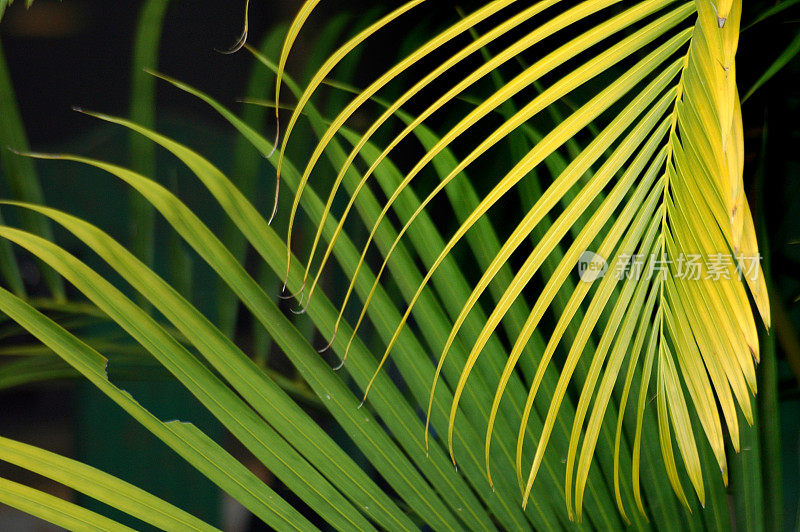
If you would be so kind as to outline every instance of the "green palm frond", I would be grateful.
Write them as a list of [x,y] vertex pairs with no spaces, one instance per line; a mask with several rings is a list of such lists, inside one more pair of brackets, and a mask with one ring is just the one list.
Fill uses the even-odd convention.
[[[527,530],[650,528],[729,529],[727,481],[730,467],[734,484],[753,480],[725,450],[745,448],[759,435],[746,425],[759,418],[753,403],[759,347],[754,306],[769,327],[769,303],[757,247],[742,178],[743,136],[735,66],[741,1],[488,0],[395,61],[364,89],[354,89],[349,75],[383,32],[406,23],[427,4],[413,0],[372,19],[367,16],[336,51],[327,53],[350,19],[336,17],[319,36],[306,89],[289,76],[291,53],[319,2],[307,1],[290,26],[271,32],[260,48],[247,44],[250,10],[246,1],[243,35],[231,51],[246,47],[256,60],[248,106],[240,116],[200,90],[151,70],[136,76],[140,106],[132,120],[86,112],[131,134],[133,169],[78,155],[27,154],[105,172],[130,188],[136,212],[163,216],[179,251],[184,243],[216,277],[217,307],[210,318],[190,301],[191,283],[181,284],[180,267],[162,279],[154,264],[150,233],[127,245],[80,218],[19,195],[1,206],[24,214],[20,229],[0,224],[0,241],[26,249],[88,302],[37,300],[0,287],[0,339],[31,334],[41,345],[25,341],[3,346],[0,388],[55,377],[82,376],[218,487],[275,530],[315,530],[321,521],[335,530]],[[161,499],[92,467],[0,437],[0,459],[41,474],[162,529],[209,529],[208,525]],[[194,424],[160,420],[113,382],[114,372],[129,365],[158,367],[176,380],[304,506],[293,505],[271,481],[262,480]],[[230,175],[191,148],[155,130],[154,78],[206,103],[239,133]],[[124,529],[125,524],[0,478],[0,501],[71,529]],[[158,178],[156,147],[182,163],[225,216],[219,225],[208,224]],[[142,13],[136,68],[155,65],[158,31],[166,0],[150,0]],[[54,222],[103,261],[102,269],[38,229]],[[265,161],[276,184],[293,192],[260,205],[257,178]],[[292,365],[297,378],[287,379],[262,363],[272,342]],[[238,312],[254,323],[253,353],[239,344],[235,333]],[[261,133],[271,128],[264,106],[291,114],[273,143]],[[296,315],[283,312],[273,297],[280,284],[300,302]],[[83,329],[88,320],[113,326],[116,337],[95,336]],[[749,518],[758,506],[733,500],[733,513]],[[696,263],[714,266],[696,279],[685,276]],[[324,336],[325,349],[313,349],[310,326]],[[577,264],[605,266],[606,271],[575,274]],[[318,108],[315,95],[333,90]],[[333,267],[345,282],[324,275]]]
[[[552,180],[500,248],[460,307],[439,354],[428,405],[428,422],[447,358],[461,338],[469,349],[457,376],[443,379],[454,393],[446,423],[451,458],[463,393],[475,385],[475,368],[498,329],[552,253],[564,246],[559,264],[542,282],[524,324],[513,333],[509,355],[494,386],[485,441],[485,464],[491,481],[491,446],[502,401],[522,359],[532,357],[535,365],[519,424],[514,467],[527,505],[570,385],[580,390],[569,438],[565,491],[570,518],[580,519],[591,462],[616,386],[623,387],[617,418],[613,471],[618,504],[624,513],[618,470],[621,434],[629,399],[637,402],[631,480],[638,487],[641,437],[649,393],[655,390],[656,416],[664,463],[674,491],[687,506],[679,470],[684,469],[701,504],[706,499],[698,439],[706,439],[724,480],[728,482],[722,419],[734,448],[739,449],[738,407],[752,423],[751,394],[756,392],[754,363],[759,357],[757,333],[748,292],[767,327],[770,315],[752,219],[743,189],[743,136],[734,58],[738,42],[741,2],[646,0],[613,10],[617,2],[588,0],[570,8],[545,0],[511,15],[495,16],[514,2],[495,0],[466,16],[403,58],[354,97],[322,134],[303,172],[290,215],[287,243],[291,248],[293,222],[313,172],[330,143],[362,106],[419,62],[495,15],[489,29],[448,57],[392,102],[355,142],[332,185],[296,297],[304,308],[313,308],[312,297],[350,214],[374,173],[406,137],[483,77],[546,39],[558,39],[518,75],[475,106],[433,144],[388,195],[377,219],[372,224],[330,340],[334,340],[377,232],[389,223],[388,215],[426,167],[491,114],[543,79],[545,86],[499,126],[479,133],[480,142],[447,173],[403,224],[388,249],[379,245],[383,259],[349,340],[354,340],[403,238],[441,192],[500,142],[568,95],[584,100],[522,155],[461,222],[425,270],[386,346],[378,371],[387,360],[431,282],[458,245],[490,210],[585,128],[599,124],[597,134]],[[371,138],[405,105],[459,63],[530,20],[536,27],[456,82],[447,81],[447,90],[392,139],[362,176],[323,251],[320,242],[343,180]],[[554,218],[494,303],[477,336],[464,337],[463,326],[497,276],[547,215]],[[309,101],[340,60],[417,3],[411,1],[355,37],[333,53],[302,94],[282,140],[278,179],[292,130]],[[584,252],[589,249],[607,260],[608,275],[575,284],[565,305],[556,311],[542,351],[530,344]],[[287,55],[316,2],[307,2],[289,31],[278,70],[280,86]],[[542,396],[542,383],[559,348],[566,352],[553,393]],[[698,279],[686,278],[684,259],[699,259],[706,268]],[[534,453],[525,449],[526,435],[537,416]],[[623,272],[638,257],[645,258],[642,276]],[[638,508],[645,512],[638,489],[633,490]],[[374,387],[372,379],[364,389],[365,399]],[[681,468],[674,457],[673,442],[677,445]],[[438,290],[441,299],[453,296]]]
[[101,501],[112,503],[116,508],[147,521],[163,529],[179,529],[211,532],[216,529],[160,499],[144,491],[107,474],[80,463],[28,445],[5,438],[0,438],[0,459],[49,477]]

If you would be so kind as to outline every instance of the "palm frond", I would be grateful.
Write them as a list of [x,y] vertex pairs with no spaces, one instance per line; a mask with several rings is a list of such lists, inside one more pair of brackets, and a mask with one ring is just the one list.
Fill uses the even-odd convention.
[[3,503],[67,529],[71,530],[88,532],[94,530],[129,532],[135,530],[111,519],[49,494],[6,479],[0,478],[0,499]]
[[51,478],[101,501],[113,503],[117,508],[163,529],[180,529],[212,532],[216,529],[155,496],[107,474],[73,460],[68,459],[47,451],[6,438],[0,438],[0,459]]
[[[22,300],[0,287],[0,310],[16,321],[78,371],[95,386],[172,449],[225,491],[229,493],[260,518],[278,528],[313,529],[309,522],[245,467],[193,425],[176,421],[162,422],[145,409],[129,394],[111,383],[106,374],[107,359]],[[18,236],[47,244],[40,238],[21,231]],[[42,516],[50,521],[52,517]]]
[[[89,112],[130,132],[148,164],[131,169],[80,156],[30,154],[101,169],[130,186],[143,210],[154,210],[218,277],[218,321],[210,320],[187,300],[188,291],[151,270],[149,244],[132,252],[101,229],[65,212],[31,203],[5,202],[42,225],[54,221],[99,256],[140,298],[140,303],[34,227],[0,227],[3,244],[16,243],[63,276],[91,304],[29,299],[0,288],[0,338],[31,334],[44,345],[14,344],[0,350],[0,356],[17,358],[0,369],[0,387],[55,376],[81,375],[253,514],[277,530],[314,530],[315,516],[336,529],[539,529],[636,527],[727,528],[727,466],[735,483],[753,482],[753,463],[726,456],[726,436],[735,451],[751,443],[759,340],[750,298],[769,326],[769,306],[758,260],[748,277],[743,259],[759,253],[742,181],[743,135],[734,64],[742,2],[658,0],[566,2],[491,0],[408,52],[361,91],[330,76],[351,73],[374,40],[428,7],[423,0],[412,0],[364,25],[328,58],[322,57],[350,19],[338,16],[318,38],[309,85],[304,90],[286,73],[291,52],[318,3],[310,0],[289,27],[270,33],[259,50],[247,45],[249,2],[242,37],[234,48],[247,47],[264,70],[254,71],[248,101],[262,104],[237,115],[202,91],[160,73],[155,76],[208,104],[239,133],[232,179],[191,148],[155,131],[151,102],[134,121]],[[111,381],[107,371],[126,367],[126,345],[139,363],[147,352],[189,391],[308,509],[297,509],[192,424],[160,421]],[[170,527],[177,520],[202,529],[206,524],[112,476],[24,444],[0,439],[0,458],[43,473],[155,526]],[[155,146],[183,162],[225,215],[219,237],[184,202],[150,176]],[[69,528],[116,529],[119,523],[11,482],[0,487],[2,501]],[[264,367],[264,347],[274,341],[335,430],[327,431],[298,402],[285,378]],[[256,177],[265,157],[294,198],[260,211]],[[239,304],[256,326],[255,356],[232,341]],[[266,140],[264,105],[292,111],[283,139]],[[283,283],[300,300],[299,316],[286,316],[270,296]],[[114,323],[124,335],[119,343],[84,333],[87,319]],[[688,255],[715,266],[715,276],[682,279]],[[738,519],[745,520],[760,507],[740,494],[733,496]],[[587,254],[607,271],[586,277],[572,274]],[[140,37],[141,62],[153,63],[156,31]],[[329,344],[317,354],[307,333],[313,325]],[[324,88],[334,88],[326,112],[313,98]],[[348,283],[330,283],[324,273],[338,267]],[[153,80],[138,79],[145,101],[153,95]],[[275,101],[255,100],[273,87],[269,71],[276,75]],[[258,262],[253,273],[243,265],[251,247]],[[161,20],[164,2],[150,1],[155,19]],[[364,126],[367,105],[378,109],[377,117]],[[370,465],[365,468],[351,452],[355,447]],[[519,220],[507,205],[524,207]],[[328,434],[347,433],[346,443]],[[289,93],[299,104],[287,108]]]
[[[409,523],[375,485],[358,469],[332,440],[263,372],[227,338],[167,284],[150,271],[126,249],[101,230],[76,218],[54,210],[41,207],[28,206],[58,222],[96,251],[142,294],[146,294],[156,308],[160,311],[188,338],[204,338],[195,345],[214,368],[237,389],[258,414],[271,420],[274,427],[303,454],[318,456],[316,466],[328,475],[340,488],[356,490],[361,494],[356,500],[358,504],[374,508],[373,513],[387,527],[409,528]],[[272,442],[276,451],[288,458],[294,454],[279,443]],[[253,423],[250,431],[257,432],[258,423]],[[298,471],[303,471],[296,463],[291,467]],[[198,388],[188,385],[189,389],[198,392]],[[348,511],[346,505],[339,512]],[[365,521],[359,526],[367,526]]]
[[[681,478],[684,470],[701,504],[705,499],[699,438],[706,440],[725,481],[728,475],[721,418],[735,449],[739,447],[738,407],[752,423],[751,394],[756,392],[754,362],[759,358],[756,328],[748,292],[768,328],[770,315],[752,218],[742,186],[743,135],[734,59],[738,42],[741,2],[645,0],[614,11],[615,2],[587,1],[570,8],[545,0],[514,14],[502,14],[491,29],[446,58],[392,102],[354,143],[331,188],[297,294],[301,305],[307,307],[351,211],[367,188],[371,176],[406,137],[478,81],[546,38],[562,41],[535,53],[537,59],[451,126],[391,191],[369,233],[336,322],[342,320],[379,227],[384,228],[397,201],[444,150],[468,135],[492,113],[545,78],[544,88],[495,128],[476,134],[481,141],[447,173],[402,225],[388,249],[380,245],[382,261],[349,339],[353,341],[403,237],[431,203],[461,174],[511,134],[568,95],[592,94],[525,152],[461,222],[425,270],[387,344],[378,371],[387,360],[431,282],[440,299],[453,297],[435,286],[443,265],[475,226],[528,176],[585,128],[599,124],[596,135],[552,180],[497,252],[459,309],[438,357],[428,408],[429,423],[443,370],[456,342],[467,342],[469,355],[460,361],[459,377],[446,379],[453,395],[446,424],[450,454],[455,464],[453,443],[463,394],[475,385],[475,366],[509,312],[541,273],[542,264],[564,242],[563,256],[544,282],[495,382],[485,441],[485,461],[489,479],[492,436],[502,402],[522,357],[533,357],[535,369],[519,421],[515,466],[526,506],[570,386],[580,391],[570,434],[566,468],[565,499],[570,518],[581,519],[584,494],[595,448],[616,387],[623,381],[615,441],[614,476],[619,507],[626,516],[619,486],[619,450],[630,392],[639,389],[632,471],[636,505],[645,512],[638,492],[641,437],[649,389],[656,389],[656,413],[664,463],[673,489],[687,506]],[[343,179],[374,134],[407,103],[470,56],[536,16],[536,29],[487,59],[468,75],[446,82],[446,91],[392,139],[348,194],[348,202],[314,274],[314,258]],[[328,126],[309,159],[294,198],[287,241],[291,248],[292,225],[313,171],[328,146],[350,118],[388,84],[414,65],[512,4],[495,0],[466,16],[399,61],[358,94]],[[463,326],[501,270],[524,248],[523,244],[547,215],[554,218],[495,302],[478,335],[465,337]],[[531,349],[531,341],[585,251],[593,247],[609,266],[607,276],[575,284],[564,308],[553,316],[554,326],[542,349]],[[283,156],[295,123],[336,63],[396,18],[390,15],[337,50],[299,98],[282,143]],[[526,453],[525,440],[539,396],[546,402],[532,457]],[[552,394],[540,394],[540,386],[558,349],[566,353]],[[285,57],[316,2],[307,2],[291,29],[277,73],[282,78]],[[683,260],[694,256],[708,267],[698,279],[686,279]],[[645,257],[646,275],[623,274],[634,258]],[[364,389],[365,399],[374,387],[372,379]],[[567,343],[564,331],[578,327]],[[594,22],[585,30],[580,23],[590,17]],[[559,213],[555,207],[572,194]],[[681,459],[676,462],[673,441]]]

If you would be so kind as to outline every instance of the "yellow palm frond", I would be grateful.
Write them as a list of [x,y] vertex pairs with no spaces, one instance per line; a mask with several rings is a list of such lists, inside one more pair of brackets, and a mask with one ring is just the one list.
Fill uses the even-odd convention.
[[[520,415],[515,466],[526,505],[567,394],[574,387],[577,399],[566,458],[566,501],[570,517],[580,520],[592,460],[610,405],[615,404],[614,483],[617,505],[626,517],[619,472],[623,427],[628,409],[634,410],[631,477],[636,505],[644,513],[639,487],[643,423],[656,420],[666,474],[681,502],[690,505],[682,485],[683,470],[701,504],[706,498],[698,439],[705,438],[726,483],[727,475],[723,421],[734,449],[739,447],[738,409],[752,423],[751,394],[756,393],[757,330],[750,299],[769,328],[770,312],[754,228],[743,185],[743,130],[735,68],[742,0],[642,0],[634,2],[587,0],[567,7],[557,0],[542,0],[526,7],[514,0],[492,0],[461,19],[400,60],[354,97],[321,135],[300,179],[290,216],[288,244],[303,192],[328,144],[364,105],[391,83],[408,75],[423,60],[437,58],[437,64],[390,102],[359,138],[337,172],[307,259],[299,300],[307,306],[361,190],[404,140],[479,81],[522,54],[531,53],[536,59],[488,97],[481,99],[425,151],[388,196],[370,232],[340,309],[335,335],[380,225],[389,223],[394,204],[444,152],[471,135],[480,139],[439,182],[402,224],[392,245],[382,248],[382,260],[351,334],[354,339],[392,256],[411,225],[450,184],[512,134],[568,98],[580,101],[501,176],[424,269],[422,278],[379,361],[380,372],[428,284],[471,229],[525,179],[586,130],[593,132],[583,149],[571,150],[567,163],[512,230],[463,303],[439,354],[432,381],[428,423],[436,386],[449,385],[454,390],[447,429],[451,458],[460,400],[486,347],[514,306],[537,286],[528,315],[512,334],[505,368],[498,372],[494,397],[489,409],[484,452],[489,483],[492,436],[507,388],[524,356],[535,362]],[[381,128],[425,90],[444,84],[447,89],[393,135],[350,194],[332,237],[322,246],[323,230],[345,175]],[[279,152],[281,159],[305,106],[344,57],[425,1],[415,0],[405,3],[343,44],[316,73],[293,112]],[[478,333],[470,337],[458,379],[443,383],[443,369],[454,346],[466,342],[463,325],[488,295],[493,298],[490,312]],[[508,285],[496,296],[488,290],[502,269],[522,253],[535,230],[541,231]],[[570,277],[589,249],[606,262],[606,273],[571,284]],[[307,1],[290,29],[280,59],[278,85],[291,48],[317,1]],[[506,46],[477,66],[451,72],[479,51],[501,43]],[[522,100],[522,104],[495,126],[479,130],[500,107]],[[551,316],[553,324],[540,351],[530,344]],[[534,449],[526,448],[532,415],[541,419]],[[555,268],[543,277],[543,264],[557,249],[563,252]],[[545,379],[560,351],[557,380]],[[558,293],[569,287],[565,305],[553,309]],[[655,412],[645,415],[655,394]],[[458,48],[471,31],[475,38]],[[366,399],[375,377],[363,389]]]

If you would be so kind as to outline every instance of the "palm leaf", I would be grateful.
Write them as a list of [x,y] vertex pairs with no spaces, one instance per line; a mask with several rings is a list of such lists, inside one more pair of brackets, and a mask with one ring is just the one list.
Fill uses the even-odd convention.
[[85,532],[96,531],[122,532],[133,531],[133,529],[96,513],[46,493],[6,479],[0,479],[0,501],[8,505],[45,520],[69,530]]
[[[730,279],[679,280],[674,262],[648,276],[612,276],[630,256],[676,257],[757,254],[755,234],[742,184],[742,127],[733,73],[740,4],[654,0],[625,3],[589,0],[574,6],[546,0],[521,8],[512,0],[489,1],[406,55],[362,91],[328,78],[352,68],[377,34],[424,8],[422,0],[411,0],[360,31],[323,62],[304,91],[286,73],[286,62],[317,2],[308,1],[290,27],[277,62],[249,48],[260,62],[277,74],[275,109],[282,109],[282,87],[297,99],[277,156],[268,161],[294,194],[285,243],[269,225],[280,201],[263,216],[251,196],[256,187],[254,153],[268,157],[276,147],[259,133],[265,124],[260,108],[240,118],[199,90],[166,76],[156,75],[207,103],[240,132],[234,182],[193,150],[152,130],[151,106],[142,124],[103,115],[95,117],[127,127],[142,146],[151,141],[184,162],[227,215],[220,239],[173,193],[137,172],[85,157],[48,155],[100,168],[131,186],[217,274],[226,298],[218,325],[210,322],[148,264],[146,248],[139,259],[102,230],[66,213],[30,204],[13,204],[58,222],[101,257],[159,316],[152,317],[91,268],[57,245],[26,231],[0,226],[0,236],[22,246],[55,269],[167,369],[312,511],[335,529],[562,529],[575,519],[588,528],[616,529],[625,521],[644,529],[650,516],[660,526],[726,529],[727,466],[723,420],[733,449],[748,446],[755,382],[758,339],[747,290],[769,325],[764,280],[738,278],[734,260],[721,269]],[[0,385],[80,373],[210,479],[275,529],[314,529],[311,523],[194,426],[158,420],[108,380],[100,349],[117,354],[122,343],[77,340],[82,331],[68,319],[57,324],[17,296],[1,290],[0,309],[21,325],[3,324],[0,336],[27,330],[45,347],[11,346],[0,354],[24,356],[0,371]],[[367,472],[286,393],[284,378],[253,362],[231,339],[237,305],[249,311],[260,332],[285,353],[315,399],[371,465]],[[25,446],[25,457],[13,460],[84,489],[154,525],[165,513],[150,516],[135,506],[143,492],[88,467]],[[99,528],[115,526],[90,513],[30,491],[24,507],[14,484],[3,500],[64,526],[79,527],[67,515],[90,519]],[[483,161],[507,143],[513,166],[487,188],[475,177]],[[611,265],[605,278],[576,280],[570,275],[585,250],[595,251]],[[311,100],[324,85],[337,87],[334,102],[354,93],[356,98],[328,121]],[[267,294],[281,279],[300,301],[300,318],[287,318]],[[315,352],[302,330],[315,325],[342,366],[338,373]],[[518,226],[502,231],[511,215],[491,216],[516,191],[525,210]],[[736,487],[758,477],[748,456],[729,460]],[[313,224],[300,261],[291,246],[302,209]],[[304,168],[291,163],[308,146],[289,143],[301,134],[302,117],[316,139]],[[369,101],[379,104],[380,115],[361,133],[348,125]],[[405,139],[415,139],[424,150],[408,171],[396,162]],[[441,195],[455,214],[454,234],[431,212]],[[351,282],[328,291],[324,272],[334,263]],[[323,159],[333,167],[326,199],[315,193]],[[760,501],[736,495],[742,523],[749,522]],[[487,99],[465,94],[490,74],[495,90]],[[242,265],[248,245],[263,259],[254,278]],[[690,510],[709,503],[710,511],[681,515],[677,503],[664,497],[671,488]],[[430,118],[452,109],[457,114],[441,132],[429,127]],[[433,66],[407,89],[400,87],[419,64]],[[340,17],[321,38],[320,50],[342,30]],[[442,89],[413,116],[402,108]],[[483,58],[454,77],[451,73],[480,52]],[[162,501],[152,501],[173,517],[186,518]],[[274,33],[265,46],[266,55],[278,51]],[[381,256],[373,271],[370,250],[374,244]],[[249,5],[243,35],[234,50],[244,46],[248,30]],[[118,486],[119,497],[102,492],[104,485]],[[514,58],[522,73],[506,77]],[[254,88],[268,79],[262,71],[253,77]],[[103,481],[82,485],[85,473]],[[62,303],[69,315],[81,305]],[[365,227],[366,243],[353,243]],[[432,193],[420,184],[433,177]],[[337,309],[329,297],[344,296]],[[477,263],[477,277],[465,262]]]
[[[64,226],[98,253],[142,294],[146,294],[152,304],[170,320],[188,338],[203,340],[195,342],[197,348],[217,371],[240,392],[259,414],[270,421],[277,430],[303,454],[317,457],[315,463],[339,488],[360,493],[354,502],[363,506],[375,508],[371,513],[384,526],[394,528],[410,528],[409,523],[383,494],[351,461],[317,425],[228,339],[165,282],[159,278],[122,246],[99,229],[78,219],[52,209],[30,206],[36,211],[46,215]],[[293,453],[273,442],[277,450],[288,457]]]
[[[64,251],[43,240],[9,230],[4,236],[24,246],[69,276],[70,281],[111,316],[158,359],[168,369],[234,434],[261,460],[268,464],[271,470],[315,505],[319,504],[318,510],[334,523],[342,519],[348,522],[360,515],[294,451],[250,409],[185,350],[172,340],[120,293]],[[357,526],[367,526],[363,519]],[[111,311],[112,306],[119,310]]]
[[0,438],[0,459],[48,477],[103,502],[110,502],[118,509],[165,530],[172,529],[179,529],[203,531],[212,531],[216,529],[162,500],[144,491],[107,474],[85,465],[38,448],[5,438]]
[[[221,488],[230,494],[261,519],[279,529],[313,530],[311,524],[253,474],[193,425],[176,421],[164,422],[152,415],[129,394],[114,385],[109,381],[105,371],[107,359],[22,300],[0,287],[0,309],[45,344],[151,432]],[[29,234],[34,241],[42,239]],[[31,508],[22,508],[30,512]]]
[[[490,72],[545,37],[570,35],[464,116],[425,152],[390,194],[371,230],[341,309],[343,313],[374,238],[399,197],[437,156],[485,117],[547,75],[547,87],[496,128],[479,136],[483,140],[446,175],[404,224],[384,257],[350,339],[354,339],[398,243],[423,211],[451,181],[509,135],[562,98],[587,86],[594,95],[551,129],[501,177],[443,245],[411,297],[379,364],[381,369],[414,311],[446,260],[479,220],[562,146],[596,121],[603,123],[593,141],[575,156],[534,204],[483,273],[455,320],[440,355],[430,395],[433,402],[439,375],[456,340],[465,336],[462,326],[485,291],[528,236],[571,190],[576,194],[537,243],[492,310],[477,338],[469,339],[469,353],[456,384],[446,426],[451,457],[462,393],[474,386],[473,369],[498,327],[568,232],[577,234],[544,285],[521,331],[512,340],[513,348],[496,386],[486,439],[487,463],[496,416],[522,354],[536,357],[536,369],[521,418],[515,462],[527,505],[569,385],[579,386],[580,395],[569,441],[565,495],[570,517],[580,520],[584,490],[604,416],[627,358],[626,399],[638,376],[643,394],[652,377],[658,394],[657,415],[664,463],[673,488],[686,505],[679,468],[685,471],[701,504],[706,496],[699,450],[707,440],[724,480],[728,479],[721,417],[735,449],[739,449],[738,407],[751,423],[750,393],[755,392],[754,360],[759,358],[755,324],[748,292],[767,327],[770,321],[766,289],[757,261],[750,275],[741,275],[747,260],[759,259],[752,219],[742,185],[743,139],[734,63],[742,3],[643,1],[612,13],[607,3],[590,0],[540,21],[533,33],[511,45],[456,82],[389,143],[361,179],[348,204],[309,287],[316,249],[344,176],[372,136],[404,104],[474,52],[555,3],[544,1],[510,16],[442,62],[387,107],[361,137],[339,169],[322,216],[298,294],[301,304],[307,305],[354,202],[376,168],[421,123]],[[510,3],[494,0],[430,39],[361,91],[329,125],[306,165],[292,207],[287,243],[291,246],[292,224],[314,167],[347,120],[389,82]],[[575,286],[541,353],[527,347],[581,255],[602,237],[598,252],[613,269],[637,254],[661,265],[645,277],[633,279],[611,275]],[[567,352],[554,393],[540,399],[549,403],[533,456],[526,454],[524,440],[542,380],[557,349]],[[322,81],[344,56],[394,19],[390,16],[337,50],[300,97],[281,145],[282,158],[294,125]],[[695,255],[719,271],[696,280],[680,279],[680,259]],[[315,2],[307,2],[290,30],[278,70],[281,77],[286,56]],[[634,448],[633,484],[638,485],[638,441],[646,405],[640,396]],[[560,348],[565,331],[582,305],[587,304],[571,343]],[[587,16],[600,17],[589,29],[567,33]],[[586,348],[593,335],[601,339],[595,350]],[[601,165],[586,180],[580,179],[596,164]],[[625,418],[624,404],[617,419],[620,426]],[[673,436],[681,462],[674,458]],[[604,119],[613,107],[614,119]]]

